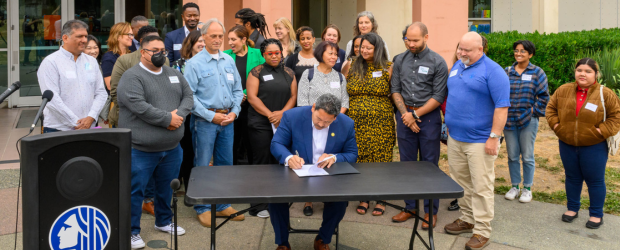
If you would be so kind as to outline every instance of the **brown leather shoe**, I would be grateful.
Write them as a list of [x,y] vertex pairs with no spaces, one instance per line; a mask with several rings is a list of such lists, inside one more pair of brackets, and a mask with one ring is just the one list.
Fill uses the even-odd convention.
[[[392,221],[398,223],[405,222],[410,218],[414,216],[410,214],[410,213],[402,211],[400,213],[392,217]],[[416,212],[411,211],[415,214]]]
[[[216,216],[229,216],[233,214],[238,212],[238,211],[231,207],[226,208],[226,209],[219,212],[216,212]],[[235,221],[243,221],[245,218],[244,214],[237,216],[230,220]]]
[[142,210],[142,211],[150,214],[154,216],[155,215],[154,210],[154,202],[150,202],[148,203],[143,203]]
[[[437,219],[437,215],[433,215],[433,228],[437,227],[436,226]],[[428,230],[429,226],[426,222],[423,222],[422,225],[422,229],[424,230]],[[429,215],[427,212],[424,217],[424,220],[428,221],[429,219]]]
[[198,220],[202,226],[209,228],[211,227],[211,211],[207,211],[201,214],[197,215]]
[[278,250],[291,250],[291,248],[286,246],[279,246],[275,249]]
[[444,229],[447,233],[457,235],[463,233],[469,233],[473,232],[474,224],[471,224],[464,221],[460,219],[457,219],[452,223],[445,226]]
[[476,234],[474,234],[466,244],[465,246],[467,250],[479,250],[484,248],[490,243],[489,238]]
[[330,250],[329,245],[324,243],[323,240],[317,237],[318,239],[315,240],[314,245],[314,250]]

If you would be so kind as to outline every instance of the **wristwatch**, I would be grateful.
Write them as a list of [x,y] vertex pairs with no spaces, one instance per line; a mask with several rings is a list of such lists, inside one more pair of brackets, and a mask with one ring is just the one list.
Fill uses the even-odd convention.
[[491,132],[489,137],[492,138],[499,138],[497,139],[501,138],[501,136],[496,134],[492,132]]
[[416,120],[420,120],[420,117],[416,114],[415,110],[412,110],[412,114],[413,116]]

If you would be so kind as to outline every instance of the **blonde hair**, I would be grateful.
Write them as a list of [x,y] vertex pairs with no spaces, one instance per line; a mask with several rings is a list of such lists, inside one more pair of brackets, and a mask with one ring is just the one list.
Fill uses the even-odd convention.
[[[128,33],[127,32],[131,31],[131,24],[127,22],[119,22],[112,26],[111,28],[109,37],[107,41],[108,49],[108,51],[112,51],[115,54],[119,54],[120,56],[123,51],[122,51],[118,40],[122,35],[126,35]],[[124,51],[127,52],[129,51]]]
[[273,25],[273,26],[275,30],[276,26],[281,24],[283,26],[287,29],[288,29],[289,43],[288,47],[286,49],[288,52],[288,54],[293,54],[295,49],[295,43],[296,45],[294,30],[293,26],[291,22],[288,18],[282,17],[275,21]]

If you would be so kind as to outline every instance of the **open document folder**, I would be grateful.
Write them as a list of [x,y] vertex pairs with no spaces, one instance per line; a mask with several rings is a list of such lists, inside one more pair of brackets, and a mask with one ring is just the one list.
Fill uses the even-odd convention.
[[316,164],[311,164],[303,165],[301,169],[293,169],[294,172],[300,177],[322,176],[329,175],[357,174],[360,173],[356,169],[347,162],[339,162],[334,164],[329,168],[324,168],[322,169],[318,167],[318,163]]

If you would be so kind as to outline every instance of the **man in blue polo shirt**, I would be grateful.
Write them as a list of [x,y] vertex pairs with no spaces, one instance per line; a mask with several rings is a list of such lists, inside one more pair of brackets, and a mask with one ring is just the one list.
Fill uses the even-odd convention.
[[500,145],[500,135],[506,123],[508,108],[510,104],[510,85],[509,80],[502,67],[484,55],[481,35],[474,32],[468,32],[460,41],[457,51],[460,60],[455,63],[448,77],[448,94],[445,119],[449,134],[448,145],[448,159],[451,177],[464,189],[464,197],[459,200],[461,217],[452,223],[445,226],[445,231],[451,234],[457,234],[473,232],[473,236],[466,244],[466,249],[482,249],[488,245],[491,232],[491,227],[490,223],[494,216],[494,162],[497,157]]

